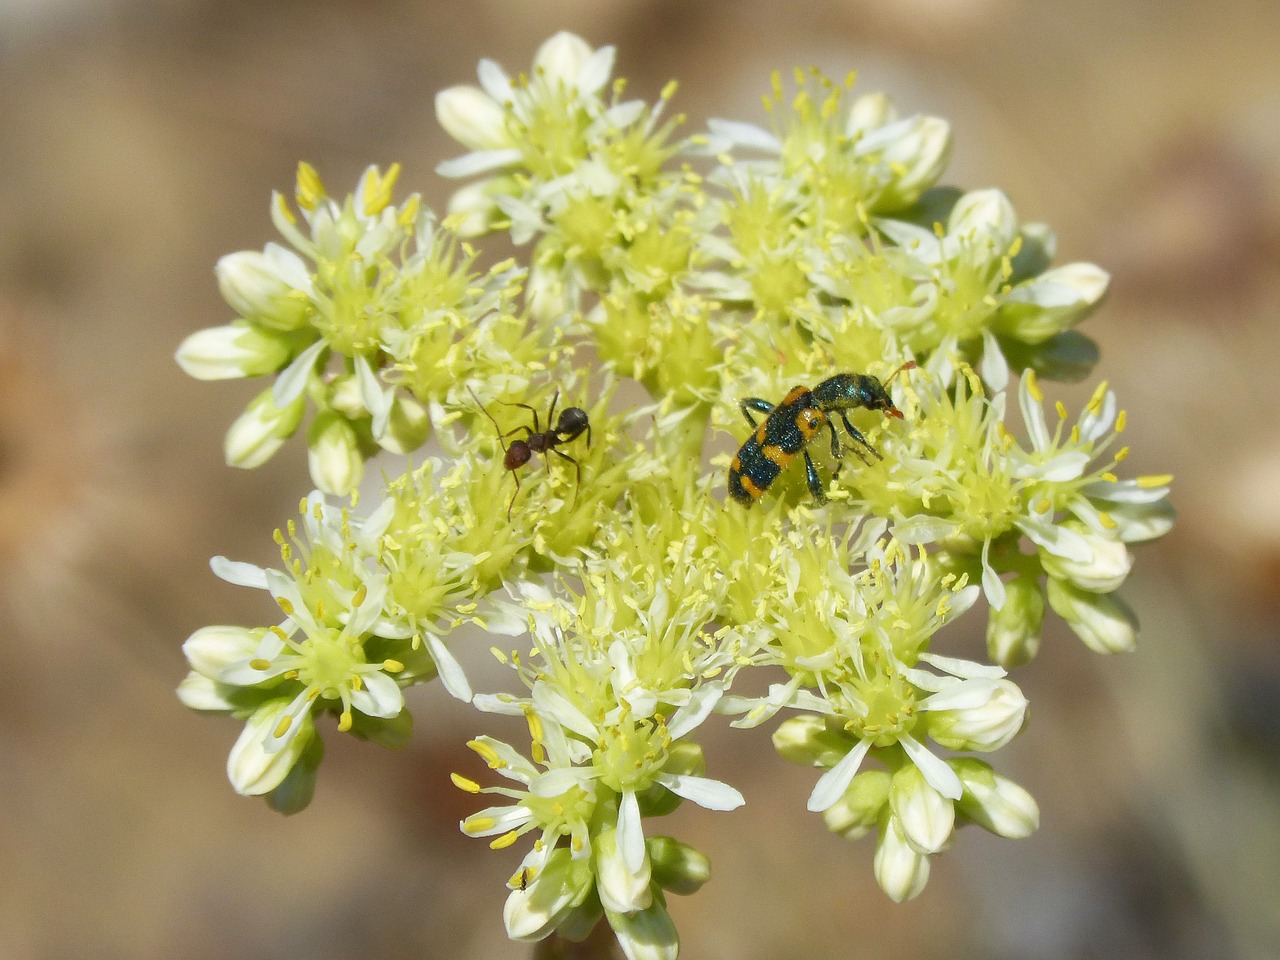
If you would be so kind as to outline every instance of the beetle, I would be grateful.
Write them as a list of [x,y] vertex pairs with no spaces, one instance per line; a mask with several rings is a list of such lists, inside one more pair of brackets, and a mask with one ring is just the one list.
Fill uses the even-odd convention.
[[[748,508],[761,497],[782,471],[800,454],[805,458],[807,485],[817,502],[822,505],[827,500],[817,469],[806,447],[825,425],[831,432],[831,456],[839,460],[842,450],[832,415],[837,414],[855,444],[852,448],[865,463],[871,463],[864,450],[878,459],[883,459],[879,453],[850,422],[845,411],[856,408],[882,411],[889,416],[902,420],[903,414],[894,405],[886,390],[887,383],[900,372],[915,367],[914,361],[907,361],[883,383],[875,376],[853,373],[841,373],[824,380],[811,389],[796,385],[777,406],[759,398],[746,398],[740,402],[741,413],[755,431],[742,445],[731,463],[728,475],[728,492],[733,499]],[[765,414],[764,422],[757,423],[752,411]]]
[[[534,453],[541,453],[545,460],[548,453],[553,453],[574,465],[575,471],[575,493],[581,481],[581,467],[577,460],[557,449],[559,445],[573,441],[585,432],[588,448],[591,441],[591,428],[587,412],[576,406],[566,407],[555,419],[555,408],[558,401],[559,389],[553,395],[547,414],[548,430],[541,430],[537,410],[526,403],[504,403],[529,410],[533,420],[533,427],[524,424],[505,432],[468,385],[468,390],[485,416],[493,423],[504,451],[503,467],[511,473],[517,484],[507,511],[508,523],[520,488],[520,479],[517,471],[530,461]],[[505,438],[524,429],[526,436],[506,444]]]

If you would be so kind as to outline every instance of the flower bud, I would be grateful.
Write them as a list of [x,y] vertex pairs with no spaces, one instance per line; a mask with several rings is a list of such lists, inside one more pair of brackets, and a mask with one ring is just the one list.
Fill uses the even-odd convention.
[[1171,530],[1175,519],[1175,510],[1168,498],[1146,503],[1094,503],[1105,509],[1107,514],[1116,524],[1115,535],[1125,543],[1147,542],[1163,536]]
[[1028,702],[1016,684],[1006,678],[987,681],[967,681],[971,683],[990,683],[990,694],[981,704],[967,708],[929,710],[926,716],[929,735],[938,744],[953,750],[990,752],[1005,745],[1020,732],[1025,722]]
[[228,713],[237,709],[237,704],[229,698],[230,688],[218,683],[211,678],[192,670],[180,683],[176,692],[179,699],[189,709],[205,712]]
[[1130,652],[1136,645],[1137,619],[1132,610],[1115,594],[1099,594],[1084,590],[1054,578],[1049,578],[1047,595],[1051,607],[1073,630],[1088,647],[1099,653]]
[[1125,543],[1114,536],[1096,533],[1077,521],[1068,521],[1061,526],[1078,534],[1087,544],[1091,552],[1090,560],[1074,560],[1055,555],[1043,547],[1039,549],[1041,565],[1051,578],[1070,582],[1081,589],[1096,593],[1110,593],[1122,585],[1132,566],[1132,557]]
[[581,68],[593,54],[591,46],[582,38],[567,31],[560,31],[543,43],[535,54],[533,62],[535,71],[541,71],[553,82],[557,81],[567,86],[575,85]]
[[266,803],[273,811],[285,815],[292,815],[305,809],[313,799],[320,764],[323,758],[323,743],[318,736],[308,740],[302,755],[289,771],[283,781],[265,796]]
[[654,836],[646,840],[651,868],[652,878],[662,889],[678,895],[689,895],[696,892],[710,877],[711,870],[709,857],[692,847],[667,836]]
[[849,752],[850,740],[829,729],[824,718],[810,713],[790,718],[779,725],[772,736],[773,744],[780,755],[791,762],[807,766],[833,767]]
[[874,872],[878,884],[891,899],[900,903],[910,899],[922,892],[928,880],[930,865],[928,857],[915,851],[908,843],[896,818],[890,816],[880,837],[874,857]]
[[950,215],[947,231],[949,236],[964,236],[972,234],[990,237],[997,252],[1003,253],[1017,233],[1017,218],[1011,203],[1003,192],[997,189],[974,190],[959,197]]
[[908,764],[893,774],[889,800],[893,814],[900,825],[904,839],[917,853],[930,854],[939,852],[950,840],[954,827],[954,804],[929,785],[918,767]]
[[187,337],[178,348],[175,358],[179,365],[188,375],[201,380],[234,379],[259,376],[280,370],[288,363],[290,352],[289,347],[283,340],[247,323],[242,322],[224,326],[203,329]]
[[651,873],[651,864],[647,855],[642,859],[640,869],[634,872],[628,869],[618,842],[618,832],[616,828],[608,828],[597,834],[592,843],[592,850],[595,861],[596,883],[597,892],[606,911],[629,913],[646,908],[653,901],[650,887]]
[[326,385],[324,403],[331,410],[351,421],[369,417],[369,412],[363,402],[359,382],[354,374],[341,374]]
[[1100,305],[1109,288],[1110,274],[1091,263],[1072,263],[1050,270],[1015,286],[1003,299],[993,326],[994,331],[1030,344],[1038,344],[1084,320]]
[[1039,825],[1039,810],[1034,798],[1023,788],[1012,781],[995,773],[989,765],[975,758],[959,758],[951,760],[951,765],[963,783],[964,793],[958,803],[959,810],[966,818],[994,834],[1011,839],[1021,839],[1029,836],[1037,830]]
[[383,436],[378,439],[379,445],[390,452],[398,454],[407,454],[417,449],[426,441],[431,429],[431,421],[424,407],[413,399],[402,396],[396,396],[392,403],[387,429]]
[[308,430],[308,460],[311,479],[322,492],[342,496],[349,495],[362,479],[364,463],[355,431],[350,422],[336,412],[323,410],[315,419]]
[[877,212],[898,210],[916,202],[925,191],[934,185],[947,166],[951,148],[951,129],[946,120],[930,116],[918,116],[902,122],[908,126],[903,135],[888,144],[881,155],[882,162],[890,164],[895,176],[885,187],[875,202]]
[[183,652],[194,671],[215,680],[222,669],[233,662],[253,656],[265,632],[262,628],[254,629],[232,626],[220,626],[216,625],[202,628],[194,632],[183,644]]
[[450,136],[472,150],[502,149],[511,145],[505,126],[505,116],[503,108],[482,90],[471,85],[461,85],[448,88],[437,93],[435,101],[436,117],[441,126]]
[[594,872],[589,857],[574,861],[567,846],[554,850],[543,869],[530,881],[525,889],[515,889],[509,894],[503,910],[504,922],[509,939],[530,942],[539,940],[548,936],[586,895],[594,881]]
[[1035,657],[1040,645],[1045,603],[1041,588],[1033,576],[1020,575],[1005,583],[1006,600],[1002,608],[990,610],[987,631],[987,651],[993,662],[1007,669],[1023,665]]
[[267,752],[265,744],[292,703],[288,697],[269,701],[258,708],[248,719],[244,729],[229,754],[227,766],[228,778],[238,794],[249,796],[260,795],[270,792],[282,783],[315,734],[314,722],[309,714],[302,718],[301,725],[294,736],[285,741],[276,752]]
[[875,92],[860,96],[851,105],[846,125],[846,133],[851,137],[886,125],[897,120],[898,112],[890,99],[884,92]]
[[297,254],[271,243],[264,251],[242,251],[223,256],[215,267],[218,285],[225,300],[241,316],[263,326],[284,331],[295,330],[306,325],[314,310],[309,296],[310,276],[304,261]]
[[606,917],[617,938],[622,951],[628,960],[678,960],[679,942],[676,929],[665,907],[660,900],[655,899],[648,908],[632,913],[617,913],[606,910]]
[[270,459],[297,429],[305,409],[305,396],[300,396],[282,409],[275,406],[272,389],[268,388],[253,399],[244,412],[229,428],[224,440],[224,455],[228,465],[248,469],[256,468]]
[[858,839],[878,823],[885,806],[889,801],[891,777],[887,770],[869,769],[857,774],[843,796],[823,813],[824,821],[830,830],[850,840]]

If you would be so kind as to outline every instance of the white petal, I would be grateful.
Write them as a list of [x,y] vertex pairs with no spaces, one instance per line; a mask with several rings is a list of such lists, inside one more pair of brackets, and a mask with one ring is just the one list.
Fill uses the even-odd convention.
[[272,400],[278,408],[284,408],[302,395],[311,374],[322,352],[327,349],[327,343],[322,339],[317,341],[297,356],[278,376],[272,388]]
[[1103,481],[1089,484],[1082,490],[1086,497],[1118,503],[1137,504],[1153,503],[1167,497],[1169,490],[1168,485],[1145,486],[1135,479],[1112,482]]
[[1008,386],[1009,367],[996,337],[990,330],[983,330],[984,349],[980,365],[980,374],[982,379],[994,392],[1003,390]]
[[497,62],[491,59],[485,58],[480,60],[477,69],[477,77],[484,91],[499,104],[505,104],[513,98],[513,91],[509,77]]
[[919,659],[930,664],[955,676],[967,679],[976,678],[999,679],[1007,675],[1005,670],[998,666],[928,652],[921,654]]
[[674,793],[697,804],[705,809],[726,811],[735,809],[745,804],[745,799],[738,790],[717,780],[695,776],[661,773],[655,776],[655,780]]
[[633,875],[641,870],[645,857],[645,841],[637,797],[633,790],[626,790],[622,793],[619,807],[617,833],[619,846],[625,866]]
[[210,566],[215,575],[229,583],[259,589],[267,589],[267,582],[264,568],[246,562],[232,561],[222,556],[216,556],[210,559]]
[[812,812],[823,812],[832,806],[844,795],[871,745],[871,740],[861,740],[834,766],[823,774],[815,786],[807,803],[807,809]]
[[322,632],[306,603],[297,584],[292,578],[274,569],[266,569],[264,573],[267,581],[267,586],[274,598],[285,600],[292,609],[285,614],[308,634],[318,634]]
[[360,391],[361,401],[372,416],[372,432],[375,439],[382,437],[385,433],[392,409],[393,392],[390,388],[384,389],[366,358],[362,356],[356,356],[354,363],[356,376]]
[[963,791],[959,778],[946,762],[934,755],[925,747],[909,735],[902,735],[898,740],[912,761],[932,787],[945,797],[952,800],[959,799]]
[[706,684],[691,692],[688,702],[678,708],[668,724],[668,734],[673,741],[680,739],[698,727],[711,713],[723,694],[723,687],[718,684]]
[[459,663],[438,637],[430,633],[425,633],[422,638],[437,669],[441,682],[452,696],[464,702],[469,702],[473,695],[465,674]]
[[501,105],[484,91],[468,85],[447,88],[437,93],[435,101],[436,117],[442,128],[453,138],[471,150],[482,150],[508,148],[509,144],[505,132],[505,116]]
[[776,153],[781,152],[781,143],[773,134],[758,126],[742,122],[719,119],[711,119],[708,123],[708,128],[712,134],[728,139],[733,145],[750,147]]
[[382,672],[369,672],[362,675],[363,688],[352,692],[352,706],[367,716],[386,719],[398,716],[404,708],[404,700],[402,691],[394,679]]
[[997,610],[1001,609],[1005,603],[1006,593],[1003,582],[989,562],[990,540],[984,542],[981,558],[982,562],[982,587],[990,606]]
[[211,679],[216,679],[221,671],[234,662],[252,657],[258,643],[258,637],[254,630],[233,626],[208,626],[195,631],[184,643],[182,649],[192,669]]
[[959,526],[958,521],[924,514],[917,515],[893,522],[893,536],[904,544],[913,545],[928,544],[944,538],[956,532]]
[[1019,391],[1019,402],[1024,423],[1034,450],[1041,453],[1049,447],[1051,437],[1045,421],[1041,402],[1037,401],[1031,393],[1031,385],[1034,381],[1034,374],[1029,370],[1022,375]]
[[1093,559],[1094,552],[1087,539],[1079,533],[1066,527],[1027,518],[1017,521],[1017,525],[1028,538],[1051,554],[1076,562],[1085,563]]
[[605,46],[594,51],[581,66],[576,77],[576,85],[580,93],[590,95],[598,93],[608,82],[614,66],[616,51],[613,46]]
[[463,178],[500,169],[519,163],[523,155],[519,149],[505,149],[476,151],[439,163],[435,169],[436,174],[448,178]]

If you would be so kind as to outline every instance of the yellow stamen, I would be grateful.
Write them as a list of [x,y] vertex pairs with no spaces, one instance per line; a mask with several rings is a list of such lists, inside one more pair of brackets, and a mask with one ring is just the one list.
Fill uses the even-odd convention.
[[1060,400],[1055,403],[1055,408],[1058,415],[1059,419],[1064,421],[1068,419],[1069,414],[1064,404]]
[[480,756],[491,769],[501,769],[505,767],[506,763],[489,744],[483,741],[474,740],[468,742],[467,746]]
[[1044,395],[1038,384],[1038,379],[1034,370],[1029,368],[1024,375],[1024,383],[1031,397],[1038,403],[1042,403],[1044,399]]
[[1117,416],[1115,427],[1115,433],[1118,434],[1124,432],[1127,422],[1127,410],[1121,410]]
[[298,164],[296,183],[297,183],[296,200],[300,207],[307,210],[314,210],[326,195],[325,188],[315,168],[305,161]]
[[503,849],[509,847],[519,838],[515,831],[511,831],[496,838],[489,844],[492,850]]
[[400,661],[392,659],[387,659],[382,664],[383,670],[393,673],[397,673],[402,671],[405,669],[405,665]]
[[295,613],[295,609],[291,602],[286,597],[277,597],[276,600],[279,607],[286,615],[291,616]]
[[340,732],[346,732],[351,729],[353,721],[352,715],[349,710],[344,710],[340,715],[339,721],[337,727]]
[[293,717],[286,715],[281,717],[273,731],[273,737],[277,739],[283,737],[288,730],[292,722]]
[[249,661],[249,665],[251,669],[263,671],[269,670],[271,665],[270,661],[262,658],[254,658]]
[[286,199],[282,194],[276,194],[276,205],[281,215],[289,224],[297,224],[297,219],[290,208]]
[[1113,483],[1118,482],[1118,476],[1111,472],[1107,472],[1101,475],[1104,481]]
[[463,791],[474,794],[478,794],[481,790],[479,784],[456,773],[451,773],[450,776],[454,785]]
[[1113,530],[1117,528],[1118,524],[1110,514],[1105,512],[1100,511],[1098,516],[1103,527],[1109,530]]
[[1160,475],[1148,475],[1137,477],[1137,485],[1141,488],[1149,489],[1164,486],[1172,481],[1174,475],[1168,474]]

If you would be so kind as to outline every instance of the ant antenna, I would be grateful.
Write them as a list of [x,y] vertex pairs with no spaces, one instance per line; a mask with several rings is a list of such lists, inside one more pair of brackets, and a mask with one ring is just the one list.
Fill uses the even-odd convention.
[[468,383],[467,389],[484,415],[493,423],[501,446],[505,454],[507,450],[507,446],[499,424],[493,416],[479,399]]

